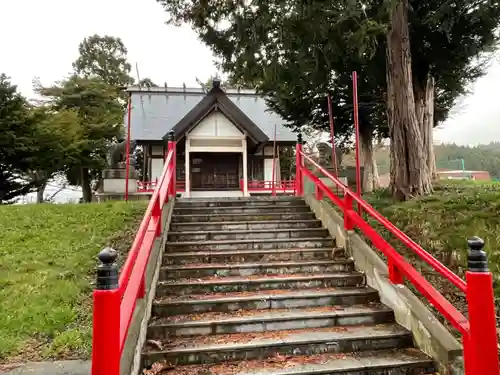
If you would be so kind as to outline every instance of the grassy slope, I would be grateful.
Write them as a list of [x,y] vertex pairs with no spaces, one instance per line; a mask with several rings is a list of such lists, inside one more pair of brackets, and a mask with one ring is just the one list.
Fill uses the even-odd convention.
[[128,250],[135,228],[145,209],[145,204],[116,202],[86,205],[40,205],[0,206],[0,355],[0,362],[7,360],[54,358],[86,358],[90,352],[91,332],[91,294],[97,253],[103,246],[112,245],[121,253]]
[[[378,192],[366,197],[368,201],[399,228],[456,273],[463,277],[467,264],[467,239],[476,235],[484,239],[486,243],[485,249],[489,255],[490,268],[498,281],[500,270],[500,184],[455,181],[440,184],[435,187],[435,192],[432,196],[401,203],[394,202],[383,192]],[[403,254],[457,307],[466,314],[466,306],[464,297],[452,286],[409,252],[396,241],[389,241]],[[500,287],[496,287],[495,295],[500,302]],[[385,232],[386,238],[392,238]]]

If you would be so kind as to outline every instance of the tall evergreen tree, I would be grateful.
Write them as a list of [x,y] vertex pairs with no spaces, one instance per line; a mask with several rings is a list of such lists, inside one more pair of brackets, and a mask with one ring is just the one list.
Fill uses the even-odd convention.
[[139,86],[147,88],[158,87],[159,87],[158,85],[153,82],[150,78],[144,78],[140,80],[139,85]]
[[[430,191],[433,167],[432,146],[432,126],[445,118],[456,97],[464,92],[467,84],[483,72],[482,65],[472,65],[483,52],[495,44],[495,30],[499,23],[500,0],[466,0],[445,2],[434,0],[385,0],[312,2],[301,1],[254,3],[207,1],[201,3],[188,1],[158,0],[165,8],[173,24],[190,23],[203,41],[221,58],[221,67],[232,74],[234,79],[253,84],[265,94],[276,93],[280,98],[277,103],[299,123],[307,117],[307,106],[300,116],[280,102],[291,102],[301,95],[316,98],[326,94],[340,77],[357,70],[373,75],[374,84],[359,93],[369,97],[368,103],[380,102],[380,89],[387,98],[382,106],[385,110],[370,113],[370,117],[378,117],[387,110],[393,156],[392,188],[395,195],[403,199]],[[309,106],[310,112],[319,107]]]
[[119,38],[111,36],[101,36],[96,34],[84,39],[79,46],[79,58],[72,64],[76,74],[85,78],[93,78],[98,77],[102,79],[107,85],[119,88],[133,83],[133,79],[130,74],[131,70],[131,65],[127,59],[127,50],[122,40]]
[[28,118],[28,106],[26,100],[21,94],[17,92],[17,87],[11,83],[8,77],[4,74],[0,74],[0,204],[9,202],[18,197],[26,194],[36,187],[37,181],[33,181],[29,179],[28,175],[34,156],[35,147],[32,128]]
[[79,129],[75,134],[75,142],[77,146],[76,155],[72,162],[68,163],[65,170],[69,182],[74,185],[82,186],[84,202],[92,201],[92,182],[99,179],[102,171],[106,166],[106,158],[110,145],[123,137],[123,108],[117,100],[116,89],[103,82],[100,78],[82,78],[74,76],[51,87],[42,88],[40,93],[48,99],[54,111],[72,111],[77,114]]
[[52,106],[46,104],[30,108],[29,118],[34,128],[35,132],[36,156],[33,161],[30,171],[30,175],[32,179],[38,181],[37,190],[37,203],[43,203],[44,199],[44,192],[49,180],[56,175],[65,171],[68,166],[78,161],[80,145],[82,141],[82,128],[76,111],[63,109],[61,110],[54,110]]

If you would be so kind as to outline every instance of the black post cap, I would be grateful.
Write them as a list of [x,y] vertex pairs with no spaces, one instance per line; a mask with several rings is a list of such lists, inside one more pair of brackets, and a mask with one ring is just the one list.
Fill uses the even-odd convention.
[[472,272],[488,272],[488,262],[486,253],[483,249],[485,244],[484,240],[476,236],[474,236],[468,240],[468,245],[469,249],[468,256],[468,270]]
[[172,130],[171,130],[167,133],[167,137],[168,141],[174,141],[175,136],[175,132]]
[[303,144],[303,140],[302,133],[299,132],[297,135],[297,143],[299,144]]
[[104,248],[98,255],[98,259],[102,262],[97,268],[97,275],[96,290],[112,290],[118,288],[118,266],[116,262],[118,255],[114,249],[110,248]]

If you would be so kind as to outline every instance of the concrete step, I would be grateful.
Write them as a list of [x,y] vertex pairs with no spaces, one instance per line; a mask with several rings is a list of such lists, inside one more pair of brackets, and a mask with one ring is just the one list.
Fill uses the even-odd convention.
[[407,348],[413,346],[413,339],[410,332],[395,324],[383,324],[370,326],[350,326],[297,330],[290,330],[250,333],[225,334],[179,338],[157,342],[154,346],[147,344],[143,356],[144,365],[149,366],[158,361],[162,360],[179,365],[217,363],[232,360],[246,360],[267,358],[278,355],[310,355],[328,353],[342,353],[368,351],[374,348],[381,349]]
[[274,248],[259,250],[235,250],[213,251],[199,251],[191,252],[187,251],[177,252],[169,252],[176,250],[171,248],[163,256],[163,264],[167,265],[171,264],[178,265],[198,263],[202,263],[206,264],[213,263],[227,263],[262,262],[266,263],[282,261],[327,260],[342,259],[345,253],[344,248],[336,248],[330,247],[302,249],[287,248],[289,249]]
[[272,290],[253,292],[216,293],[206,295],[187,295],[175,297],[171,296],[160,298],[156,298],[153,304],[153,316],[162,317],[183,314],[214,312],[226,312],[242,310],[275,309],[308,308],[335,305],[341,305],[345,306],[378,302],[378,291],[368,287],[351,287],[349,288],[323,288],[292,290]]
[[181,266],[176,265],[172,266],[165,266],[160,269],[160,280],[176,280],[184,278],[200,278],[212,276],[238,276],[242,277],[258,275],[282,275],[300,273],[321,274],[325,273],[354,271],[354,262],[349,259],[335,260],[289,261],[262,263],[235,263],[231,264],[223,263],[209,263],[185,264]]
[[251,230],[274,229],[285,229],[308,228],[321,228],[321,220],[311,219],[313,220],[287,220],[281,221],[277,220],[263,221],[249,221],[227,222],[222,221],[218,223],[213,222],[197,223],[173,223],[170,227],[171,232],[188,232],[212,230],[216,231],[225,230]]
[[181,242],[186,241],[208,241],[231,240],[274,239],[297,238],[324,237],[328,237],[329,233],[327,229],[323,228],[296,228],[292,229],[265,229],[237,230],[209,231],[211,230],[198,231],[168,232],[168,241],[177,241]]
[[334,247],[334,239],[330,237],[312,237],[310,238],[302,238],[292,239],[288,238],[280,239],[231,240],[211,241],[197,242],[199,241],[171,242],[166,242],[166,248],[168,252],[183,252],[206,251],[242,250],[246,249],[249,250],[270,249],[309,248]]
[[438,370],[431,359],[419,351],[411,348],[404,349],[371,351],[339,354],[330,353],[308,356],[275,356],[267,359],[235,361],[218,364],[212,364],[177,366],[168,371],[168,375],[204,374],[231,375],[412,375],[433,374]]
[[364,325],[388,323],[394,321],[394,312],[382,304],[368,304],[352,306],[331,306],[301,309],[248,310],[225,313],[209,313],[180,315],[166,318],[154,319],[148,328],[148,339],[165,339],[173,337],[235,333],[262,332],[296,329],[317,328],[363,324]]
[[170,230],[173,232],[207,231],[238,230],[254,230],[277,229],[318,228],[322,226],[321,220],[313,219],[311,220],[296,220],[278,221],[279,220],[264,221],[228,222],[203,222],[181,223],[172,223]]
[[261,207],[249,206],[240,206],[218,207],[198,207],[180,208],[176,205],[174,209],[174,214],[184,215],[188,214],[193,215],[205,215],[209,214],[214,215],[229,215],[245,213],[248,214],[263,214],[271,212],[276,213],[287,213],[310,212],[310,207],[304,204],[298,204],[300,205],[277,206],[273,205],[269,206],[269,205]]
[[284,213],[273,211],[267,211],[269,212],[253,213],[251,214],[247,213],[243,213],[227,215],[201,214],[180,214],[176,213],[172,218],[172,223],[201,222],[227,222],[262,221],[268,221],[275,220],[279,221],[290,220],[311,220],[316,218],[314,212],[296,212]]
[[243,206],[252,206],[256,207],[267,206],[279,206],[298,205],[305,204],[304,199],[297,197],[281,197],[277,198],[273,197],[236,197],[232,198],[194,198],[196,199],[188,198],[181,198],[176,201],[176,207],[182,208],[199,207],[220,207]]
[[156,296],[159,297],[173,295],[188,295],[212,293],[225,292],[248,292],[278,289],[293,289],[316,288],[342,287],[357,286],[362,285],[364,278],[362,274],[355,272],[349,273],[315,274],[293,274],[269,276],[270,275],[258,275],[246,277],[237,276],[225,277],[213,276],[195,279],[166,280],[158,282],[156,290]]

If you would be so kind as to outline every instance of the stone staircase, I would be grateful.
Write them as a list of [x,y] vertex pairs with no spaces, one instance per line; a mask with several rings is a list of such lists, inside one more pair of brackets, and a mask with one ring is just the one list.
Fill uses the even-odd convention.
[[395,323],[393,312],[379,302],[378,292],[366,286],[363,274],[356,271],[352,260],[346,257],[343,249],[335,247],[335,240],[315,217],[303,200],[294,197],[221,199],[181,199],[176,202],[157,288],[147,340],[143,353],[143,365],[146,370],[154,365],[152,374],[173,375],[240,375],[415,374],[435,373],[435,363],[414,347],[411,333]]

